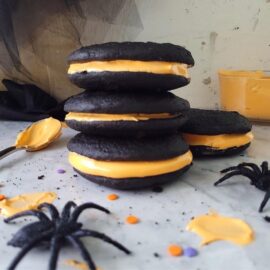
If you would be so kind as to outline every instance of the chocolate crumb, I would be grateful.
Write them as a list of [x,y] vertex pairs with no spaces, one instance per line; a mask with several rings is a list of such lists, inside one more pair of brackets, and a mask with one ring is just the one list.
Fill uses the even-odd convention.
[[163,187],[159,186],[154,186],[152,189],[153,192],[159,193],[163,192]]
[[73,177],[78,177],[78,175],[76,174],[74,174]]
[[155,256],[153,257],[159,258],[161,256],[159,254],[155,252],[153,255]]
[[40,180],[44,178],[44,175],[40,175],[39,177],[38,175],[38,180]]

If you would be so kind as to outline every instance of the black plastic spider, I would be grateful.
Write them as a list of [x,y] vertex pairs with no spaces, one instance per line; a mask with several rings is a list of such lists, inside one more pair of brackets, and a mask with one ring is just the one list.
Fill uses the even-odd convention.
[[260,205],[259,210],[259,212],[262,212],[264,208],[270,197],[270,171],[268,168],[268,163],[269,162],[265,161],[259,166],[253,163],[241,163],[236,166],[230,167],[225,169],[220,172],[223,173],[227,173],[220,179],[216,182],[213,184],[216,186],[231,177],[235,175],[242,175],[247,177],[251,180],[250,184],[263,191],[266,191],[266,193],[263,200]]
[[[18,231],[8,243],[9,245],[22,248],[21,250],[13,260],[7,270],[14,270],[23,257],[33,248],[38,245],[45,244],[50,247],[51,254],[48,269],[51,270],[55,270],[57,266],[58,255],[62,246],[67,241],[80,251],[82,257],[91,270],[96,270],[96,267],[90,255],[80,238],[85,237],[92,237],[100,239],[113,245],[127,254],[131,253],[130,251],[119,243],[113,240],[104,234],[91,230],[82,229],[83,224],[77,222],[79,216],[85,209],[92,208],[102,211],[109,215],[110,211],[94,203],[87,203],[77,206],[74,202],[70,201],[65,204],[61,216],[54,205],[46,203],[41,204],[38,208],[39,210],[31,210],[22,212],[4,220],[7,223],[21,217],[30,216],[34,216],[38,218],[39,222],[34,222],[25,226]],[[49,209],[51,219],[40,210],[45,208]],[[76,207],[72,213],[71,211],[72,207]]]

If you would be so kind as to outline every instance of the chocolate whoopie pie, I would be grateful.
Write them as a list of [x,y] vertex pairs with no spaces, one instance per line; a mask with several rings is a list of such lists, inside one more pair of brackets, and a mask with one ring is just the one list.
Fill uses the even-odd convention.
[[97,44],[81,48],[73,52],[68,58],[68,76],[73,83],[81,88],[95,90],[151,90],[170,90],[187,85],[190,81],[187,69],[195,64],[190,52],[183,47],[167,43],[161,44],[150,42],[124,42],[120,43],[116,42],[108,42],[110,43]]
[[213,110],[191,109],[188,113],[188,121],[180,128],[184,139],[189,145],[194,156],[216,156],[231,155],[239,153],[246,149],[250,144],[253,138],[251,131],[252,127],[251,123],[243,116],[236,112],[232,112]]
[[192,155],[187,144],[184,142],[179,134],[158,137],[128,138],[107,137],[88,135],[81,133],[73,137],[68,144],[69,156],[69,162],[77,172],[90,181],[106,186],[118,189],[138,189],[168,182],[175,180],[190,167],[192,160]]
[[137,92],[113,91],[109,92],[103,91],[85,91],[84,93],[71,97],[65,104],[64,110],[68,112],[66,118],[66,122],[69,127],[87,134],[96,134],[110,136],[130,136],[155,135],[174,133],[187,121],[187,113],[190,107],[188,101],[180,98],[169,92]]

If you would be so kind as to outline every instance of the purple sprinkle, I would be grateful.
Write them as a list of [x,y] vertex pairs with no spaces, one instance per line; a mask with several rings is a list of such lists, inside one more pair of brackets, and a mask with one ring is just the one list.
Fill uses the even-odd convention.
[[64,174],[66,171],[63,169],[57,169],[57,173],[62,174]]
[[198,251],[195,249],[191,247],[188,247],[184,249],[184,256],[190,257],[194,257],[198,255]]

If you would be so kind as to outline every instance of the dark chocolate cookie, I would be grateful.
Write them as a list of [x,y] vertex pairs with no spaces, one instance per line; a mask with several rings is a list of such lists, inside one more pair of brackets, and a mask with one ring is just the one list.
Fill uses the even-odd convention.
[[183,140],[180,134],[167,136],[155,137],[131,138],[127,138],[96,136],[79,133],[69,141],[67,147],[70,152],[74,152],[87,157],[98,160],[121,161],[147,161],[162,160],[172,158],[186,153],[189,149],[188,145]]
[[[143,136],[157,136],[163,134],[175,133],[187,120],[187,113],[189,109],[189,102],[178,97],[171,93],[165,92],[146,93],[140,92],[128,92],[118,91],[114,92],[96,91],[88,91],[70,98],[65,105],[65,111],[70,112],[66,117],[66,122],[68,126],[74,129],[88,134],[92,134],[110,136],[130,136],[134,137]],[[143,115],[143,118],[137,118]],[[84,114],[84,118],[80,117]]]
[[233,134],[243,134],[251,131],[252,126],[248,119],[243,116],[237,112],[230,112],[226,111],[212,110],[194,109],[192,108],[188,113],[188,121],[181,127],[181,131],[187,133],[205,135]]
[[97,176],[83,173],[75,169],[76,172],[88,180],[97,184],[108,187],[121,190],[135,190],[140,189],[157,186],[158,185],[162,185],[175,181],[179,180],[182,174],[183,174],[189,169],[191,165],[188,165],[183,168],[175,172],[160,175],[141,178],[136,178],[116,179],[110,178]]

